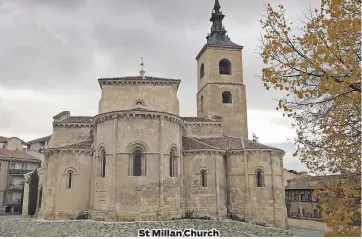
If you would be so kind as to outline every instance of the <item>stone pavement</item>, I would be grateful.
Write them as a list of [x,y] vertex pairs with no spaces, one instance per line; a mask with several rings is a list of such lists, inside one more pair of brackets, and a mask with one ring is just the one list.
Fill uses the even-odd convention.
[[165,228],[183,230],[181,229],[193,228],[199,230],[212,229],[214,228],[220,231],[222,237],[248,237],[246,236],[284,237],[291,236],[291,232],[279,229],[259,226],[236,221],[224,220],[220,221],[206,220],[178,220],[170,221],[148,222],[102,222],[90,220],[56,221],[45,221],[27,217],[14,216],[0,219],[0,235],[4,237],[16,236],[39,237],[51,237],[55,236],[59,237],[78,236],[97,237],[110,236],[138,236],[138,229],[156,228],[160,229]]
[[215,228],[220,231],[222,237],[288,237],[292,236],[305,237],[318,237],[323,236],[324,232],[322,231],[291,226],[290,230],[285,231],[277,228],[264,227],[236,221],[226,220],[215,221],[211,220],[181,220],[150,222],[104,222],[89,220],[75,220],[49,221],[39,220],[35,218],[18,216],[0,216],[0,236],[5,237],[9,237],[16,236],[20,237],[24,236],[31,237],[77,237],[85,236],[89,237],[118,236],[116,237],[130,236],[137,237],[138,229],[156,228],[160,229],[165,228],[182,230],[188,228],[193,228],[198,230]]
[[292,233],[293,231],[294,236],[307,237],[323,237],[324,233],[328,231],[328,227],[326,226],[324,222],[315,221],[311,220],[301,220],[290,218],[288,218],[288,222],[290,229],[289,229]]

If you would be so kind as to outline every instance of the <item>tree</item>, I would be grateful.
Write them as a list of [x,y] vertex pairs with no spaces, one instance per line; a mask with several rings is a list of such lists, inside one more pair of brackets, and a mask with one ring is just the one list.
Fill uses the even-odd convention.
[[[284,116],[292,117],[295,122],[293,126],[298,134],[294,141],[298,149],[293,156],[298,156],[307,166],[311,173],[319,174],[347,172],[352,176],[341,185],[348,194],[341,194],[338,205],[346,205],[338,209],[330,200],[322,200],[324,208],[330,213],[325,218],[327,224],[331,229],[330,235],[356,235],[353,224],[348,216],[341,217],[339,211],[345,211],[349,201],[351,194],[354,198],[360,189],[361,167],[361,73],[361,19],[360,12],[361,0],[322,0],[320,9],[310,9],[306,15],[307,20],[301,29],[292,29],[292,23],[287,20],[284,7],[280,4],[275,11],[270,5],[266,5],[266,14],[261,20],[263,31],[261,53],[265,66],[262,71],[262,79],[267,90],[271,87],[277,90],[285,92],[279,100],[277,110],[282,110]],[[323,195],[334,194],[338,191],[336,187],[327,187]],[[338,219],[345,227],[339,227],[335,223]]]

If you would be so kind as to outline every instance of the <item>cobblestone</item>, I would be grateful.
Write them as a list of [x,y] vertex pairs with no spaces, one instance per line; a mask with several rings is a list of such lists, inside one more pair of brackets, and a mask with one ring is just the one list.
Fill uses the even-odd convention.
[[258,226],[236,221],[224,220],[220,221],[206,220],[180,220],[168,221],[146,222],[102,222],[90,220],[58,221],[47,221],[26,217],[0,218],[0,236],[5,237],[11,237],[15,236],[20,237],[67,237],[71,236],[76,237],[84,236],[91,237],[116,236],[120,237],[124,236],[137,237],[139,229],[161,229],[165,228],[177,230],[181,230],[191,228],[198,230],[212,229],[214,228],[220,231],[222,237],[257,237],[261,236],[268,237],[288,237],[293,235],[289,230],[283,230],[275,228]]

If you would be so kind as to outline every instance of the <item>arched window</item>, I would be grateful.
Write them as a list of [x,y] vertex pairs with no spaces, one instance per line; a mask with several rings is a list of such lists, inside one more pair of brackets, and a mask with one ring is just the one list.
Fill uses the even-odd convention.
[[66,187],[67,189],[71,189],[73,185],[73,176],[74,172],[71,170],[69,171],[68,171],[67,175],[67,179],[66,184],[67,182]]
[[133,159],[133,176],[141,176],[142,174],[142,155],[143,153],[141,148],[135,148],[132,155]]
[[101,177],[105,177],[106,171],[106,155],[105,150],[103,147],[100,151],[99,155],[100,169],[100,175]]
[[201,186],[203,187],[207,187],[207,177],[206,170],[201,170],[200,174],[201,176]]
[[257,170],[256,173],[255,178],[256,176],[256,186],[259,187],[264,187],[264,174],[262,170]]
[[174,150],[171,150],[170,153],[169,163],[170,169],[169,168],[170,172],[170,177],[177,177],[177,159],[176,154]]
[[204,64],[202,63],[200,67],[200,80],[204,75]]
[[231,75],[231,62],[229,60],[224,58],[225,59],[220,60],[219,65],[219,74],[230,75]]
[[203,110],[204,98],[205,97],[201,96],[200,107],[201,109],[201,113],[203,113]]
[[137,105],[141,105],[144,106],[145,105],[143,101],[142,100],[138,100],[134,103]]
[[227,103],[231,104],[232,102],[232,96],[230,92],[228,91],[224,91],[222,94],[222,101],[225,105]]

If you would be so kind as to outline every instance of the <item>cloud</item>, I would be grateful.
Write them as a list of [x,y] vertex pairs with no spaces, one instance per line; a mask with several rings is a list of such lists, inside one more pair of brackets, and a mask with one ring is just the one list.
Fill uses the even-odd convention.
[[[1,0],[0,5],[0,135],[10,136],[18,134],[26,140],[50,134],[52,129],[52,116],[63,110],[70,110],[73,115],[96,115],[100,91],[97,78],[132,75],[138,75],[140,58],[144,57],[146,75],[182,79],[178,94],[180,104],[180,114],[184,116],[196,116],[196,95],[197,91],[196,56],[206,42],[205,38],[210,29],[209,20],[214,1],[206,0],[186,0],[182,1],[158,0],[151,1],[141,0],[128,1],[124,0],[47,0]],[[234,42],[244,46],[243,57],[244,82],[246,86],[249,122],[249,132],[257,134],[264,143],[281,143],[293,135],[289,121],[283,118],[275,111],[276,103],[273,99],[278,99],[281,93],[265,90],[259,77],[263,66],[262,60],[258,55],[261,27],[259,21],[264,11],[264,1],[220,0],[221,9],[225,15],[224,23],[229,35]],[[282,0],[284,1],[271,0],[272,5],[284,4],[292,20],[296,21],[303,17],[302,10],[310,5],[317,6],[318,1]]]

